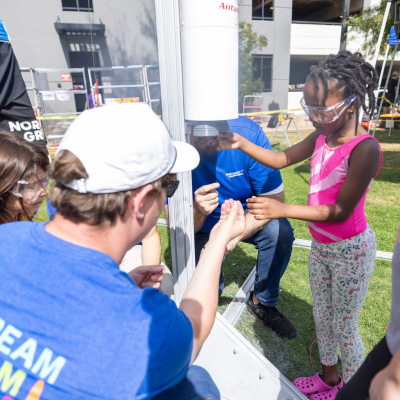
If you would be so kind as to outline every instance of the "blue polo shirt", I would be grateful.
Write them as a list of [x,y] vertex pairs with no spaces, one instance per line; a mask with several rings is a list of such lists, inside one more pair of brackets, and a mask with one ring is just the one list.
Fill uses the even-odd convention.
[[[240,200],[244,208],[246,207],[246,199],[254,195],[266,194],[277,189],[282,185],[282,181],[280,171],[271,169],[256,162],[240,150],[227,150],[217,152],[211,155],[200,155],[200,164],[192,173],[192,178],[193,192],[202,186],[216,182],[220,183],[220,187],[217,190],[219,194],[219,206],[207,217],[203,226],[200,231],[205,233],[209,233],[220,217],[221,208],[220,207],[226,199]],[[228,121],[230,126],[230,131],[239,134],[258,146],[272,150],[270,143],[264,132],[256,123],[245,117],[240,116],[238,119]]]
[[101,252],[69,243],[48,233],[44,224],[28,222],[17,222],[0,225],[0,351],[0,398],[54,400],[92,400],[99,399],[132,400],[149,399],[180,382],[185,377],[190,364],[193,342],[193,333],[190,321],[169,297],[152,288],[139,289],[129,275],[119,270],[117,263],[109,256]]

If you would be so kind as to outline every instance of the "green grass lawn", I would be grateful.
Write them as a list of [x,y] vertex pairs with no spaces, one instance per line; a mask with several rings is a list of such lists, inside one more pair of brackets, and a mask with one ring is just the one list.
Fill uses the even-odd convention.
[[[245,310],[237,326],[238,330],[254,345],[284,374],[291,380],[299,376],[307,376],[312,374],[309,358],[309,351],[306,347],[307,340],[316,333],[312,315],[312,300],[308,277],[308,260],[309,250],[294,248],[290,262],[281,282],[281,291],[277,307],[294,322],[298,332],[298,337],[292,340],[284,340],[279,338]],[[386,130],[377,130],[376,136],[380,142],[384,153],[384,164],[380,173],[373,183],[366,202],[366,211],[368,223],[375,231],[378,242],[378,250],[392,252],[400,217],[399,195],[400,191],[400,131],[393,131],[390,138]],[[367,297],[360,317],[360,329],[367,354],[385,334],[385,330],[377,325],[387,326],[390,315],[391,280],[390,261],[377,261]],[[241,242],[237,247],[226,259],[224,267],[225,286],[219,306],[219,312],[222,314],[255,265],[257,253],[254,247]],[[281,171],[285,189],[286,203],[306,205],[309,182],[309,163],[304,162]],[[169,232],[166,227],[158,227],[163,247],[162,260],[171,268],[171,258]],[[291,220],[295,233],[295,237],[301,239],[311,239],[306,223],[301,221]],[[281,151],[286,147],[277,145],[281,139],[273,140],[274,151]],[[290,131],[289,136],[292,143],[298,141],[298,135]],[[47,220],[47,215],[43,207],[38,220]],[[318,357],[318,350],[316,342],[313,348],[313,354]],[[320,370],[319,361],[314,360],[314,369]],[[302,131],[303,138],[312,131]]]

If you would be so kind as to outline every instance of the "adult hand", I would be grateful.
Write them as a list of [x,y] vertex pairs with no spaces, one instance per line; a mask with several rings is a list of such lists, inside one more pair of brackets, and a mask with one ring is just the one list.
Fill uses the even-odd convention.
[[210,233],[210,240],[218,236],[222,240],[226,242],[227,245],[232,243],[232,247],[228,253],[226,249],[224,254],[229,254],[235,247],[237,242],[233,245],[235,239],[241,235],[244,231],[245,227],[245,214],[242,206],[239,201],[234,201],[231,199],[225,201],[221,208],[221,213],[219,222],[214,226]]
[[218,137],[218,145],[217,150],[226,150],[239,149],[241,144],[243,141],[243,137],[236,133],[230,132],[221,132]]
[[143,288],[150,287],[158,289],[160,288],[160,283],[164,278],[164,267],[161,265],[150,265],[146,266],[140,266],[136,268],[129,272],[129,274],[139,288]]
[[247,204],[248,212],[253,215],[256,220],[275,219],[284,217],[285,204],[279,201],[270,198],[262,197],[254,197],[247,199]]
[[385,368],[378,373],[373,379],[370,386],[369,392],[370,400],[389,400],[396,399],[400,398],[400,384],[397,379],[394,378],[390,372],[389,368]]
[[196,212],[204,216],[208,216],[217,208],[218,204],[218,193],[216,190],[220,185],[218,182],[203,186],[197,189],[194,194],[194,207]]

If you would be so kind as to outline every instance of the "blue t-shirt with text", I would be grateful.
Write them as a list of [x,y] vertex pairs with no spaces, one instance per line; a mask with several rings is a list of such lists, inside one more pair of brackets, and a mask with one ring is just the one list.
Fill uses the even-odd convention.
[[3,379],[1,386],[2,395],[15,399],[66,400],[113,399],[117,400],[147,399],[176,384],[183,379],[189,368],[193,344],[193,334],[190,321],[167,296],[152,288],[139,289],[129,275],[120,271],[117,263],[106,254],[66,242],[48,233],[44,224],[28,222],[17,222],[0,225],[0,375]]
[[[282,183],[280,171],[273,170],[260,164],[252,159],[240,150],[223,150],[210,155],[200,155],[200,164],[192,173],[192,178],[193,192],[203,185],[207,185],[215,182],[219,182],[220,186],[217,190],[219,194],[219,206],[207,217],[203,226],[200,231],[205,233],[209,233],[214,225],[219,221],[221,211],[220,207],[226,199],[240,200],[244,208],[246,205],[246,199],[254,195],[267,193],[278,188]],[[264,132],[256,123],[245,117],[240,116],[239,119],[229,120],[230,131],[239,134],[258,146],[271,150],[271,146]]]

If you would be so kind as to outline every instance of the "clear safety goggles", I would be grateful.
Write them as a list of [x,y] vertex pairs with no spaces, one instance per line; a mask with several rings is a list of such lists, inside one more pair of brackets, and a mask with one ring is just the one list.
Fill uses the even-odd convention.
[[305,103],[304,96],[301,100],[300,103],[303,109],[308,116],[314,121],[320,123],[331,123],[338,119],[342,114],[350,105],[356,98],[355,94],[351,96],[341,102],[329,107],[317,107],[309,106]]
[[49,176],[47,172],[38,176],[32,176],[26,179],[27,180],[22,179],[17,182],[13,187],[10,192],[16,196],[23,198],[31,199],[37,197],[39,193],[46,190],[49,183]]

